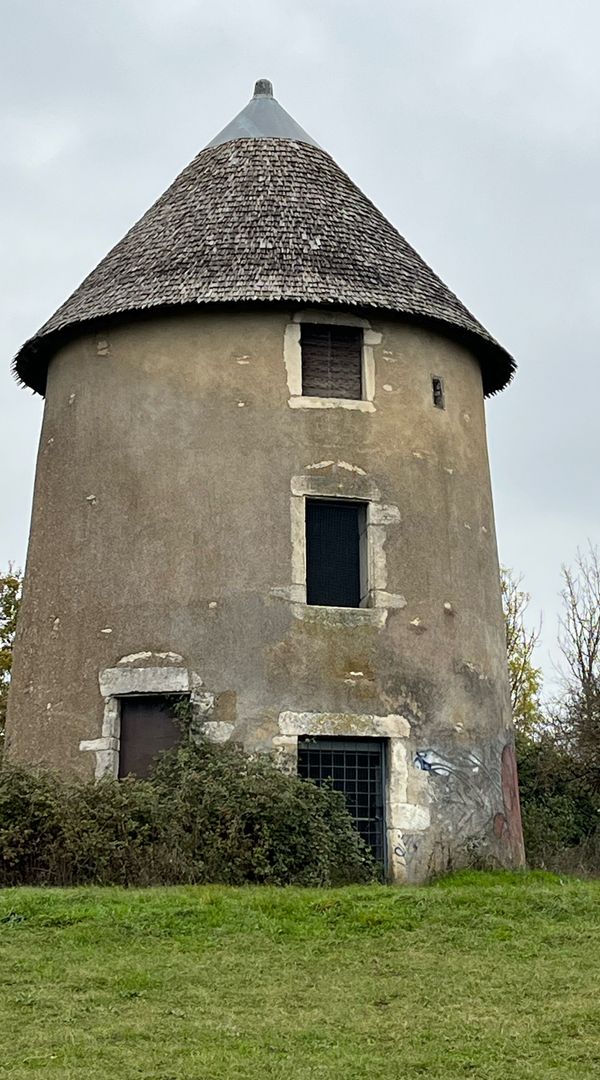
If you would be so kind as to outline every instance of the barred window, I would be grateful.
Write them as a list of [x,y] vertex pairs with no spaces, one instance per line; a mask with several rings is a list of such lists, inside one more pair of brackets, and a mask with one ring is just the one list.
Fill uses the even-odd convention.
[[306,569],[307,603],[314,605],[349,607],[358,607],[366,603],[368,592],[367,569],[367,507],[365,503],[334,499],[310,499],[306,499]]
[[361,399],[363,395],[362,358],[363,330],[354,327],[321,325],[317,324],[303,323],[301,329],[302,381],[302,392],[304,396],[332,398]]
[[347,807],[357,830],[365,842],[370,846],[376,860],[382,864],[385,859],[384,845],[385,827],[384,817],[385,763],[384,745],[381,740],[365,738],[352,739],[305,736],[298,739],[298,771],[300,776],[319,785],[327,783],[344,795]]

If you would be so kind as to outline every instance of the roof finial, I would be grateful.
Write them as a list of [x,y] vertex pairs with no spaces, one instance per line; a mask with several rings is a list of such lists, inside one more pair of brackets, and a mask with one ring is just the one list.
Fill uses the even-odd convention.
[[260,79],[256,81],[254,91],[254,97],[260,96],[273,97],[273,84],[267,79]]

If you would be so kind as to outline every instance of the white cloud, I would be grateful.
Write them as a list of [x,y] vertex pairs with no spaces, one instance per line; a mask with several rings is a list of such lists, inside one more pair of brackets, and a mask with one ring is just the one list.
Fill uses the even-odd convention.
[[55,161],[68,151],[72,150],[79,139],[80,131],[79,126],[74,119],[42,110],[35,114],[15,114],[3,118],[3,153],[6,163],[24,171],[38,169]]

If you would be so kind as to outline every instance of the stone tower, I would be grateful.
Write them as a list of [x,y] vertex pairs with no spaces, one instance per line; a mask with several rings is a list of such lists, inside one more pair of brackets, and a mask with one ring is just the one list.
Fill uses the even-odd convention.
[[212,740],[240,740],[249,750],[277,752],[283,765],[318,781],[330,775],[392,880],[417,881],[478,855],[510,867],[523,861],[493,510],[486,444],[484,398],[508,384],[515,363],[329,156],[278,104],[267,81],[261,79],[249,104],[194,160],[16,357],[16,375],[45,398],[22,613],[16,643],[7,732],[10,756],[86,775],[145,773],[154,754],[179,736],[168,707],[173,694],[191,697],[198,727]]

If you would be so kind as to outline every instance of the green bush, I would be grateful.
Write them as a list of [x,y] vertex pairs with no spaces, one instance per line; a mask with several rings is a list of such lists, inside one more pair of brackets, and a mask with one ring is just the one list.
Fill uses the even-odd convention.
[[103,780],[97,783],[65,780],[53,773],[4,764],[0,768],[0,885],[34,884],[65,885],[93,883],[132,885],[192,883],[333,885],[373,880],[377,873],[371,855],[353,827],[341,794],[281,772],[267,755],[252,757],[233,746],[221,747],[204,741],[188,743],[161,756],[150,780]]
[[525,844],[528,862],[532,866],[572,872],[576,869],[591,874],[600,874],[600,779],[596,770],[586,767],[575,756],[559,746],[549,734],[536,740],[519,733],[517,739],[517,750],[521,804]]

